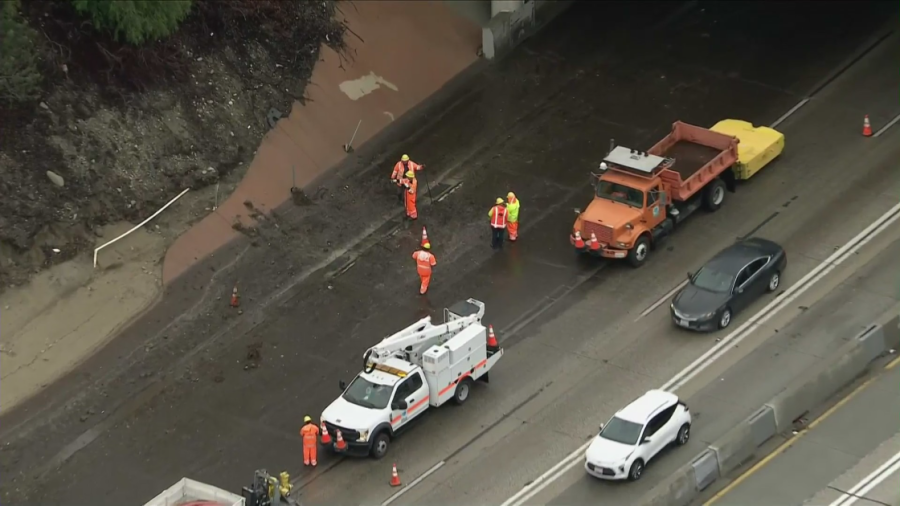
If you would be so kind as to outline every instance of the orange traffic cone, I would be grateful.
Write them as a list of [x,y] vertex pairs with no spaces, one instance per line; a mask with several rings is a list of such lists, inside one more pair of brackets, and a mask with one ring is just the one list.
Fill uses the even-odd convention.
[[346,442],[343,440],[341,431],[340,430],[336,430],[336,437],[335,446],[336,450],[341,451],[342,451],[346,450],[347,446]]
[[871,126],[868,115],[865,115],[864,117],[863,132],[863,136],[868,137],[872,136],[873,132]]
[[580,231],[575,231],[575,247],[580,249],[584,248],[585,244],[581,236],[581,235]]
[[600,244],[597,239],[595,233],[592,232],[590,242],[591,240],[590,249],[593,250],[599,250],[600,246]]
[[424,247],[427,245],[430,245],[427,234],[425,226],[424,225],[422,231],[421,246]]
[[239,298],[237,285],[235,285],[233,289],[233,292],[231,298],[230,305],[233,309],[239,306]]
[[397,471],[396,464],[393,464],[392,473],[392,475],[390,481],[390,486],[392,487],[396,487],[401,486],[401,482]]
[[495,351],[499,349],[499,344],[495,335],[492,325],[489,325],[488,331],[487,344],[487,348],[491,351]]
[[321,442],[324,446],[332,443],[332,439],[330,435],[327,430],[324,420],[321,424]]

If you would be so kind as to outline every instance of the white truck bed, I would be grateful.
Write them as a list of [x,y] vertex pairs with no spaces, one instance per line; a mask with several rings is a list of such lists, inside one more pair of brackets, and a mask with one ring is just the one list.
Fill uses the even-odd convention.
[[238,495],[208,484],[202,483],[188,478],[184,478],[148,502],[143,506],[180,506],[196,502],[204,501],[209,502],[208,506],[245,506],[244,498]]

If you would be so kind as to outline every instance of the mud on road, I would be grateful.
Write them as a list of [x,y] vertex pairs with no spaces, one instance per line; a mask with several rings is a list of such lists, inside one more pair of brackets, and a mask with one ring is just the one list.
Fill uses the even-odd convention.
[[[434,126],[410,128],[419,134],[403,143],[359,153],[336,178],[306,190],[310,201],[280,209],[245,239],[170,286],[165,301],[58,386],[3,418],[0,495],[5,501],[39,503],[102,501],[112,503],[150,496],[184,475],[237,489],[257,467],[295,469],[300,446],[296,433],[300,412],[316,415],[335,394],[335,380],[353,375],[363,349],[418,315],[435,312],[468,286],[502,291],[502,276],[463,277],[491,261],[499,274],[529,276],[488,252],[486,214],[494,197],[512,189],[522,198],[523,239],[555,249],[554,234],[570,225],[572,217],[557,213],[547,227],[529,232],[527,223],[591,194],[585,183],[589,171],[605,153],[611,136],[624,145],[645,146],[663,134],[675,118],[706,125],[726,115],[753,118],[762,103],[781,110],[814,85],[805,78],[833,65],[845,54],[828,52],[834,33],[808,39],[803,60],[777,60],[779,40],[759,39],[755,47],[733,26],[722,28],[730,37],[709,32],[724,13],[708,7],[704,18],[665,29],[655,26],[679,5],[584,3],[571,11],[555,27],[459,90],[456,106],[430,118]],[[387,174],[401,151],[426,164],[435,197],[461,181],[462,187],[433,206],[420,194],[422,217],[416,225],[404,224]],[[433,296],[416,298],[417,280],[409,257],[425,224],[438,259]],[[618,31],[602,22],[612,16],[658,29],[635,34],[630,23]],[[849,19],[843,44],[852,47],[863,31]],[[228,297],[235,282],[242,288],[241,310],[228,308]],[[576,273],[592,268],[565,258],[562,267]],[[806,61],[804,72],[784,72],[790,61]],[[514,292],[502,300],[518,312]],[[684,52],[694,43],[705,49]],[[743,60],[769,63],[754,67]]]

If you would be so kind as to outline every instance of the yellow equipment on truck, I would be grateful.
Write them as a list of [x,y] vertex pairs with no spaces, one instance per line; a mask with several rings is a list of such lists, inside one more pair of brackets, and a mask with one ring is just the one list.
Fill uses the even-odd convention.
[[676,229],[688,216],[701,207],[713,213],[724,203],[726,189],[734,193],[737,181],[749,179],[781,153],[784,147],[784,135],[770,128],[758,127],[740,120],[722,120],[710,129],[675,121],[670,133],[646,152],[619,146],[613,147],[600,165],[600,172],[594,175],[595,197],[585,210],[576,209],[577,216],[570,237],[570,243],[579,251],[606,258],[625,259],[634,267],[642,266],[652,249]]

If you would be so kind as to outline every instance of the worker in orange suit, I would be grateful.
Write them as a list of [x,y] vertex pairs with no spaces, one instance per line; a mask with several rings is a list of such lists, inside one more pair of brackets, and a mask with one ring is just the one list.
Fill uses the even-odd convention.
[[300,434],[302,438],[304,463],[305,466],[317,466],[317,447],[319,431],[319,427],[313,423],[311,417],[307,415],[304,418],[304,425],[300,430]]
[[408,155],[404,154],[394,167],[391,176],[391,181],[398,187],[398,201],[403,204],[406,187],[404,189],[403,180],[405,174],[410,171],[419,171],[423,169],[424,165],[417,164],[411,160]]
[[416,201],[418,185],[415,172],[411,170],[405,173],[406,177],[403,184],[406,189],[406,193],[405,208],[407,217],[412,220],[416,220],[417,216]]
[[415,252],[412,257],[417,262],[417,271],[421,281],[420,288],[420,294],[423,295],[427,292],[430,282],[432,273],[432,269],[436,264],[435,256],[430,252],[431,244],[426,242],[423,246],[422,249]]

